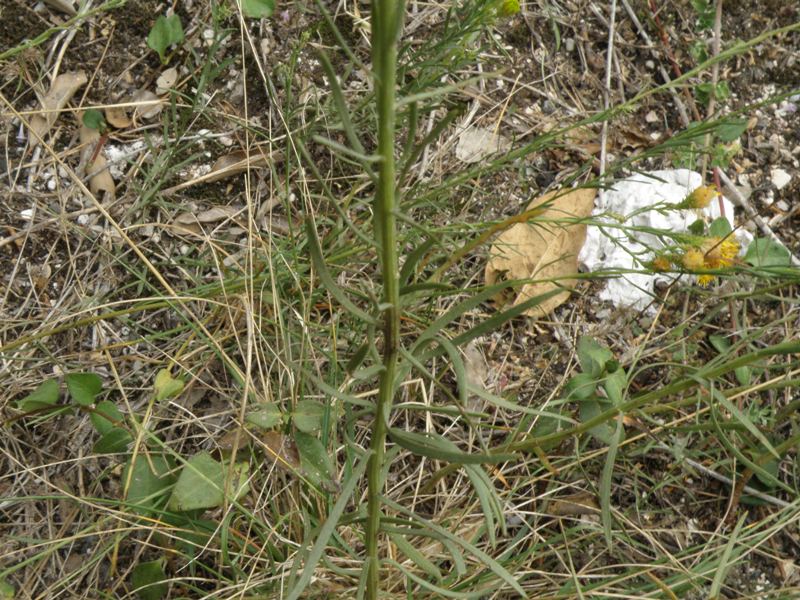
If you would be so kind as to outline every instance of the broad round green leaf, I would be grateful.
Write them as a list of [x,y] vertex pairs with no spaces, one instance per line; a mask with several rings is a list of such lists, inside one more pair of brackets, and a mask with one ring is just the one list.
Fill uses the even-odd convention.
[[133,439],[127,430],[117,427],[113,427],[108,431],[94,444],[93,451],[98,454],[112,454],[124,452]]
[[157,374],[155,379],[154,386],[156,401],[161,401],[176,396],[181,393],[185,385],[183,381],[172,377],[169,369],[161,369]]
[[166,62],[165,54],[167,49],[174,44],[182,42],[184,38],[184,33],[180,19],[177,15],[174,14],[168,17],[159,16],[148,35],[147,40],[147,45],[158,53],[162,63]]
[[95,428],[101,435],[105,434],[116,426],[119,426],[124,417],[115,404],[107,399],[98,403],[94,411],[90,415],[90,420]]
[[[223,491],[226,479],[226,466],[213,458],[206,452],[201,452],[190,459],[184,466],[178,478],[168,504],[169,510],[184,511],[212,508],[220,506],[224,503],[224,495]],[[241,463],[234,466],[235,473],[231,480],[236,493],[229,495],[234,499],[240,498],[250,489],[247,480],[249,469],[247,463]]]
[[298,402],[293,414],[293,422],[296,428],[302,432],[307,433],[316,433],[321,429],[325,408],[321,403],[315,400],[306,399]]
[[122,476],[123,485],[127,484],[130,471],[130,482],[128,487],[127,500],[138,507],[141,512],[147,512],[151,509],[156,507],[163,496],[164,492],[174,484],[177,478],[174,472],[174,462],[169,456],[161,454],[151,454],[147,455],[139,454],[131,467],[131,461],[134,457],[129,458]]
[[68,390],[73,401],[82,406],[88,406],[94,403],[96,397],[102,390],[102,380],[96,374],[90,373],[69,373],[65,378]]
[[251,411],[245,416],[245,421],[262,429],[269,430],[282,423],[283,415],[279,407],[273,402],[266,402],[254,405]]
[[275,7],[275,0],[241,0],[241,5],[243,16],[250,18],[265,18],[269,17],[273,14]]
[[131,583],[133,590],[137,595],[140,600],[160,600],[165,597],[168,590],[168,586],[166,582],[166,576],[164,572],[164,559],[159,559],[154,561],[146,562],[138,564],[134,569],[131,575]]
[[48,379],[41,384],[32,392],[18,402],[17,407],[24,412],[28,412],[55,405],[59,401],[60,390],[57,380],[53,379]]

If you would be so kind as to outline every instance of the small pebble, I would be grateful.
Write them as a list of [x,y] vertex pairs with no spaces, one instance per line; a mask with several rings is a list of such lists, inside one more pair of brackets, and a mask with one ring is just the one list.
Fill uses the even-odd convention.
[[771,169],[771,179],[772,183],[777,190],[781,190],[788,185],[792,178],[790,174],[784,170],[779,168]]

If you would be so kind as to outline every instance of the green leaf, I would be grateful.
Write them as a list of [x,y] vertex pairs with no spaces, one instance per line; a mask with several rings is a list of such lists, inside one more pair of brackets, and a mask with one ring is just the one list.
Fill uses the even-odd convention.
[[15,590],[14,586],[10,584],[3,579],[0,579],[0,600],[14,600],[16,590]]
[[275,0],[241,0],[241,9],[244,16],[248,18],[268,18],[273,14],[275,7]]
[[730,223],[726,217],[719,217],[712,222],[709,227],[709,231],[710,235],[721,238],[724,238],[730,234],[732,230]]
[[138,564],[133,570],[131,577],[131,583],[133,590],[137,595],[140,600],[160,600],[165,597],[168,590],[167,578],[164,572],[164,559],[157,560]]
[[[615,405],[619,405],[623,403],[623,395],[628,383],[627,377],[624,369],[618,367],[606,376],[602,383],[604,389],[610,401]],[[608,361],[612,363],[617,361]]]
[[97,431],[102,435],[106,434],[115,427],[117,427],[124,417],[115,404],[107,399],[98,403],[94,410],[90,415],[90,420]]
[[[603,413],[605,409],[598,400],[582,402],[579,407],[579,413],[580,421],[584,423],[594,418]],[[597,439],[607,445],[611,444],[614,438],[614,430],[607,422],[603,422],[589,429],[589,433]]]
[[334,469],[330,456],[328,452],[319,439],[301,431],[297,431],[294,435],[294,440],[298,451],[305,476],[314,484],[325,489],[329,489],[335,480]]
[[101,133],[103,133],[107,126],[102,112],[96,109],[88,109],[83,114],[82,121],[85,126],[90,129],[96,130]]
[[258,403],[252,407],[252,412],[248,412],[245,418],[245,422],[249,423],[263,429],[268,430],[273,428],[282,422],[283,414],[277,404],[273,402]]
[[688,232],[698,236],[702,236],[705,231],[705,222],[701,219],[697,219],[687,228]]
[[565,391],[568,399],[579,401],[597,399],[596,392],[597,382],[594,376],[589,373],[584,372],[575,375],[569,379],[565,387]]
[[722,142],[732,142],[736,140],[746,131],[748,124],[748,120],[739,118],[731,118],[722,120],[715,130],[717,138]]
[[791,266],[791,259],[789,251],[781,244],[769,238],[756,238],[748,247],[744,259],[749,264],[755,267]]
[[578,340],[577,351],[582,371],[589,374],[595,378],[599,378],[602,373],[607,362],[613,359],[612,353],[592,338],[587,336],[583,336]]
[[18,402],[17,407],[20,411],[28,412],[52,406],[58,402],[60,394],[59,382],[55,379],[48,379],[42,383],[32,392]]
[[132,437],[127,430],[117,427],[113,427],[104,434],[93,446],[93,452],[99,454],[114,454],[126,451],[128,446],[132,442]]
[[611,549],[613,540],[612,529],[613,523],[611,505],[611,495],[612,481],[615,461],[619,446],[624,437],[624,425],[623,416],[621,413],[617,419],[615,428],[610,441],[608,451],[601,478],[600,487],[601,520],[607,545]]
[[147,45],[158,53],[162,63],[166,63],[166,59],[165,54],[167,49],[174,44],[178,44],[184,40],[184,33],[180,19],[177,15],[174,14],[168,17],[159,16],[149,33],[147,39]]
[[287,600],[297,600],[301,595],[310,582],[318,563],[322,556],[330,538],[339,523],[340,518],[348,504],[357,485],[368,464],[370,455],[368,452],[353,469],[351,475],[344,485],[341,494],[330,511],[327,519],[320,529],[316,539],[309,553],[300,576],[296,583],[287,595]]
[[438,435],[430,433],[421,433],[406,431],[395,428],[389,428],[389,435],[393,442],[414,453],[431,458],[459,464],[476,464],[509,462],[516,459],[518,455],[507,453],[503,454],[467,453],[460,450],[453,443]]
[[96,374],[90,373],[73,373],[66,375],[65,380],[71,397],[73,401],[82,406],[88,406],[94,403],[96,397],[102,390],[102,380]]
[[176,478],[174,472],[174,462],[169,456],[161,454],[139,454],[132,465],[133,456],[129,457],[124,470],[122,479],[123,485],[127,484],[130,472],[130,481],[128,485],[127,501],[136,506],[137,511],[146,514],[152,509],[157,507],[166,490],[175,484]]
[[443,575],[437,566],[429,560],[409,542],[405,538],[403,534],[399,533],[394,533],[389,536],[398,549],[404,554],[423,571],[438,581],[442,581]]
[[[226,479],[226,466],[214,459],[206,452],[202,452],[189,459],[181,471],[168,503],[168,509],[176,511],[186,511],[211,508],[221,506],[224,502],[225,497],[223,491]],[[242,463],[233,467],[235,472],[230,479],[237,491],[231,495],[235,500],[248,492],[249,486],[247,479],[249,468],[246,464]]]
[[292,416],[292,421],[295,427],[302,432],[309,433],[316,433],[321,429],[325,408],[320,402],[315,400],[305,399],[298,402]]
[[161,401],[176,396],[181,393],[185,385],[182,380],[172,378],[171,374],[169,369],[161,369],[156,376],[154,384],[155,397],[156,401]]

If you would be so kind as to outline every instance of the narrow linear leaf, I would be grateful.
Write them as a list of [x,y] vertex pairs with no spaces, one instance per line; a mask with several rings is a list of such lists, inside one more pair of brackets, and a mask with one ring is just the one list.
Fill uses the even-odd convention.
[[300,576],[297,582],[287,595],[287,600],[297,600],[310,582],[317,564],[321,558],[326,546],[338,523],[360,479],[367,467],[371,453],[367,453],[353,470],[349,478],[344,485],[341,494],[332,508],[325,522],[322,526],[312,547]]
[[349,312],[366,323],[377,325],[377,320],[373,317],[358,307],[348,298],[344,292],[333,280],[324,261],[318,237],[312,221],[309,218],[306,222],[306,228],[313,265],[322,284],[329,293]]
[[506,454],[467,453],[460,450],[451,442],[435,434],[411,432],[395,428],[389,428],[389,436],[395,443],[412,452],[430,458],[458,464],[480,464],[501,463],[515,460],[517,456],[513,454]]
[[601,477],[600,488],[599,492],[601,508],[601,519],[607,546],[611,549],[613,537],[612,533],[613,521],[611,507],[611,491],[613,480],[614,467],[619,446],[624,434],[624,426],[623,415],[620,414],[617,420],[616,427],[612,436]]
[[470,553],[496,575],[510,586],[518,593],[521,598],[529,598],[517,580],[500,564],[490,556],[472,544],[461,538],[454,535],[446,529],[434,523],[419,516],[414,512],[391,500],[382,496],[382,502],[399,513],[403,514],[446,539],[460,546]]
[[436,565],[429,560],[408,541],[405,538],[402,534],[390,534],[391,539],[402,553],[413,562],[418,567],[423,571],[438,581],[443,579],[442,573]]

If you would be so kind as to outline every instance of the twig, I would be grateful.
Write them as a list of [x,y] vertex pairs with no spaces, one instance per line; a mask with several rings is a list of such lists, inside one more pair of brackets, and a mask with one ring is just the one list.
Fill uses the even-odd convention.
[[[616,0],[611,0],[608,30],[608,38],[606,54],[605,79],[603,91],[604,103],[604,110],[608,112],[610,104],[610,91],[611,82],[612,60],[614,49],[616,14]],[[602,125],[599,173],[601,181],[605,173],[607,154],[608,119],[604,119]],[[599,191],[599,198],[600,206],[604,206],[604,200],[605,190],[601,187]]]
[[[640,36],[650,50],[653,57],[659,59],[659,57],[654,44],[627,0],[621,0],[631,20],[635,25]],[[682,123],[684,127],[688,127],[691,121],[685,106],[675,88],[670,86],[669,90],[671,94]],[[665,68],[659,62],[658,66],[659,72],[662,78],[667,85],[671,84],[671,79]]]
[[789,253],[791,261],[794,266],[800,266],[800,261],[779,238],[749,203],[745,197],[740,193],[733,183],[723,171],[719,171],[720,179],[727,189],[731,200],[745,211],[748,218],[753,221],[762,233],[787,250]]

